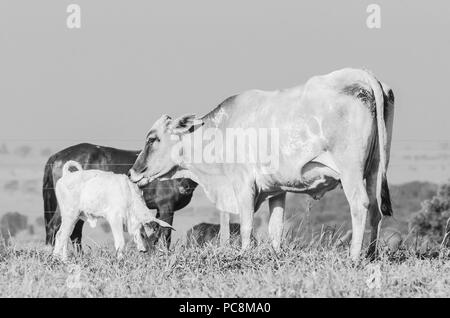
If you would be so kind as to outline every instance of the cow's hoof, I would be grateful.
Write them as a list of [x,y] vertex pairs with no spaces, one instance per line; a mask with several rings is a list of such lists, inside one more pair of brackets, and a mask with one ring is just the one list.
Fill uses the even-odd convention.
[[386,228],[388,229],[383,229],[381,235],[381,241],[385,247],[389,250],[390,254],[396,252],[399,248],[403,241],[401,233],[395,229],[394,229]]
[[122,250],[118,250],[116,253],[116,257],[118,261],[123,260],[124,257],[123,252]]
[[390,216],[384,216],[381,221],[380,226],[379,241],[390,250],[388,251],[392,253],[398,250],[403,241],[399,223],[394,217]]
[[66,263],[68,258],[67,256],[63,256],[59,254],[53,254],[52,257],[53,255],[53,259],[57,261],[62,263]]
[[50,245],[46,245],[43,247],[43,251],[46,253],[50,253],[48,254],[52,253],[54,248],[52,248],[54,247]]
[[273,253],[275,253],[277,255],[281,253],[281,247],[279,246],[275,246],[271,245]]
[[378,251],[374,248],[370,247],[367,252],[365,256],[365,257],[368,261],[372,262],[376,260],[378,256]]

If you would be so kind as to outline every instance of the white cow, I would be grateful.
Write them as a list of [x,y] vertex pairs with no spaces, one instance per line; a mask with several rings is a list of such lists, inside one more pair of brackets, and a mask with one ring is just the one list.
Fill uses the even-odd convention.
[[[60,208],[62,221],[61,226],[57,234],[53,253],[56,257],[67,258],[67,244],[74,227],[79,218],[89,222],[90,226],[95,227],[98,218],[104,218],[109,222],[113,235],[118,258],[122,258],[122,252],[125,244],[123,232],[124,225],[132,236],[140,251],[147,250],[140,234],[143,226],[148,235],[151,235],[152,229],[149,225],[150,222],[155,222],[164,227],[172,228],[169,224],[155,218],[155,213],[148,209],[143,199],[141,192],[137,186],[129,180],[126,175],[96,170],[83,170],[81,165],[74,161],[68,161],[63,167],[63,174],[56,184],[55,191]],[[70,168],[78,170],[71,173]]]
[[[130,172],[131,180],[140,184],[162,177],[188,177],[202,186],[208,197],[219,210],[240,215],[242,249],[249,247],[254,213],[265,199],[269,199],[270,216],[269,225],[269,235],[275,250],[279,250],[283,227],[283,218],[286,192],[305,193],[318,198],[341,183],[350,206],[353,232],[350,253],[353,259],[357,259],[360,254],[367,213],[370,220],[372,241],[376,241],[380,220],[392,220],[392,211],[386,175],[388,166],[393,122],[394,98],[392,90],[377,80],[373,74],[365,70],[353,69],[342,69],[326,75],[313,77],[303,85],[288,89],[273,91],[251,90],[227,99],[214,110],[201,118],[190,115],[174,119],[165,115],[155,122],[147,136],[145,146]],[[270,135],[265,139],[278,141],[273,150],[277,164],[275,168],[265,162],[254,160],[261,155],[252,135],[261,136],[261,132]],[[237,151],[242,160],[229,161],[229,142],[235,146],[233,138],[247,138],[249,146]],[[212,145],[207,141],[225,135],[225,139]],[[215,151],[215,157],[201,157]]]

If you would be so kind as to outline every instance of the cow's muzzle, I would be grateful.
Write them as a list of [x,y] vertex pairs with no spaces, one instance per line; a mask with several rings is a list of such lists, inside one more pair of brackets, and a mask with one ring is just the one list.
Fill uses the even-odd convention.
[[148,179],[144,177],[144,176],[143,172],[139,173],[137,173],[133,168],[129,170],[127,175],[132,182],[138,184],[138,186],[145,186],[147,183],[148,185]]

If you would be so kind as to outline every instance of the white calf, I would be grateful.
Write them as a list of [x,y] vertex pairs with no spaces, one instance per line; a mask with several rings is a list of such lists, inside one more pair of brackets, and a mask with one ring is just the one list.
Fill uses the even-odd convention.
[[[103,217],[109,222],[113,235],[118,258],[122,258],[122,252],[125,244],[123,232],[124,226],[133,237],[138,249],[142,251],[146,250],[141,234],[141,228],[144,227],[146,233],[150,236],[152,229],[148,223],[155,222],[164,227],[172,228],[169,224],[155,218],[155,213],[148,209],[143,199],[141,192],[138,187],[129,180],[127,176],[98,170],[83,170],[80,164],[74,161],[68,161],[63,168],[63,176],[58,180],[55,190],[58,203],[60,208],[62,222],[57,234],[53,255],[63,259],[67,259],[67,246],[69,238],[78,219],[87,220],[91,226],[95,227],[98,218]],[[69,168],[77,168],[76,172],[71,172]]]

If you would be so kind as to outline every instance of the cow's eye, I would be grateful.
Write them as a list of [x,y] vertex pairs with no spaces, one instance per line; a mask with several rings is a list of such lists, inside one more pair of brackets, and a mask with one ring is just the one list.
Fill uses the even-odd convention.
[[148,144],[152,144],[156,141],[158,141],[158,138],[156,137],[149,137],[147,141]]

